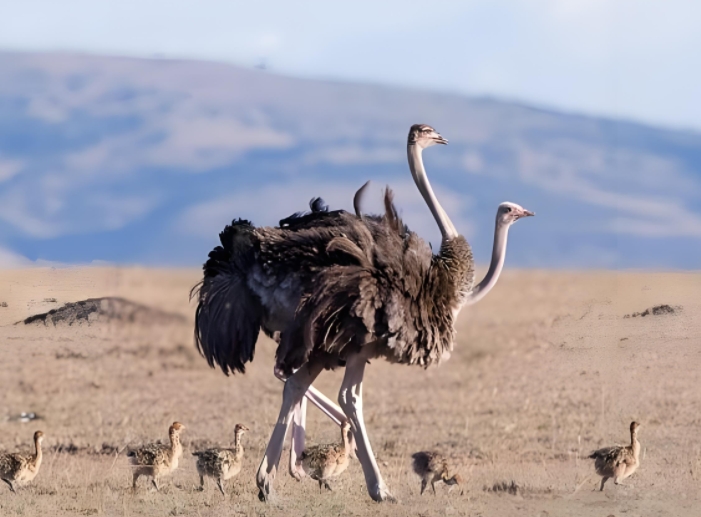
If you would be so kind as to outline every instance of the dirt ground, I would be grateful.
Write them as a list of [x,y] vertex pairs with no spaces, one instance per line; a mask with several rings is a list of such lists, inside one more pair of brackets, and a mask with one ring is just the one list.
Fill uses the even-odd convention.
[[[86,267],[0,271],[0,450],[30,449],[32,432],[44,430],[46,457],[36,481],[13,494],[0,486],[0,516],[92,515],[295,516],[357,515],[480,516],[701,516],[701,333],[701,274],[685,273],[508,271],[486,300],[462,312],[454,355],[440,367],[426,370],[375,361],[368,367],[365,386],[365,413],[371,439],[386,481],[399,503],[378,505],[368,498],[360,465],[354,461],[329,492],[321,493],[312,480],[293,481],[284,465],[276,481],[276,499],[268,505],[258,501],[254,475],[279,409],[282,384],[272,376],[274,344],[261,337],[255,361],[244,376],[229,377],[209,368],[193,347],[192,332],[193,305],[188,302],[188,291],[198,279],[200,271]],[[185,454],[178,470],[155,493],[143,479],[136,493],[131,492],[125,446],[167,437],[167,428],[174,419],[184,423]],[[225,498],[210,481],[205,492],[198,492],[192,450],[210,444],[229,444],[238,421],[252,429],[244,438],[246,455],[243,473],[228,483]],[[642,464],[626,488],[610,484],[600,493],[588,453],[601,446],[627,442],[629,422],[641,421]],[[15,324],[27,317],[83,299],[115,295],[140,304],[141,317],[126,319],[94,318],[68,323]],[[466,480],[463,493],[438,484],[437,495],[419,495],[420,482],[410,469],[410,453],[431,448],[443,450]],[[310,442],[337,440],[339,430],[310,406],[307,437]],[[342,371],[323,373],[316,386],[335,399]],[[676,310],[673,314],[624,317],[663,303]],[[25,424],[16,417],[23,412],[35,412],[40,418]],[[148,307],[178,316],[149,319]]]

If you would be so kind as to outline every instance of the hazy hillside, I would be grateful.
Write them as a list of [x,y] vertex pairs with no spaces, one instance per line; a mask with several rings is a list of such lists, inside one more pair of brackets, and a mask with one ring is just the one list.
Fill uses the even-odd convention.
[[157,264],[197,264],[202,262],[224,224],[236,216],[248,217],[258,224],[270,224],[295,211],[305,208],[310,197],[320,195],[335,207],[350,207],[353,192],[368,179],[376,180],[376,200],[381,186],[390,184],[410,226],[433,240],[437,232],[408,174],[404,144],[408,127],[415,122],[429,122],[451,141],[449,146],[426,151],[426,165],[441,200],[456,224],[469,238],[480,261],[489,258],[494,211],[499,202],[509,199],[537,212],[537,218],[519,223],[512,232],[508,264],[524,266],[629,267],[700,267],[701,251],[701,135],[657,129],[630,123],[562,114],[498,101],[377,86],[297,79],[215,63],[131,59],[81,55],[0,53],[0,264],[21,261],[20,257],[66,262],[112,261]]

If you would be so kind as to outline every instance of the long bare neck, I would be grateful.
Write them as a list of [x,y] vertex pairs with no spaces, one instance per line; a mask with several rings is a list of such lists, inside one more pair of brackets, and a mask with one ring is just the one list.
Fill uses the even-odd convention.
[[633,453],[636,458],[639,456],[640,448],[640,443],[637,439],[637,432],[632,430],[631,435],[631,447],[633,451]]
[[495,229],[492,257],[488,272],[484,278],[468,295],[465,304],[470,305],[480,301],[495,285],[502,271],[506,254],[507,241],[509,225],[505,224],[500,224],[497,218]]
[[43,456],[43,454],[40,440],[35,440],[35,452],[34,461],[35,467],[38,467],[41,463]]
[[458,233],[448,216],[438,201],[429,182],[424,166],[422,158],[422,148],[415,144],[408,144],[407,150],[409,165],[411,172],[418,189],[432,213],[441,232],[443,242],[458,237]]
[[234,442],[234,448],[236,452],[237,455],[242,455],[243,453],[242,445],[241,440],[242,434],[241,432],[237,432],[235,433]]
[[176,432],[171,432],[170,434],[171,448],[174,453],[180,446],[181,446],[179,438],[179,434]]

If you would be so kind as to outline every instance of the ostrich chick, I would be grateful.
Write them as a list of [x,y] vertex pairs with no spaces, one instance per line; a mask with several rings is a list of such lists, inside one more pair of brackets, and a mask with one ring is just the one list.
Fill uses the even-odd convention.
[[182,455],[182,447],[179,434],[186,427],[178,422],[174,422],[169,429],[169,433],[170,445],[155,443],[145,445],[139,448],[130,450],[127,455],[133,467],[133,483],[132,488],[136,490],[136,484],[139,476],[143,475],[152,477],[152,482],[157,491],[159,487],[158,481],[161,476],[171,474],[178,466],[179,459]]
[[603,491],[605,483],[609,478],[613,478],[616,485],[622,485],[621,481],[632,475],[637,469],[640,463],[639,458],[641,445],[637,438],[637,431],[640,426],[638,422],[633,421],[630,425],[631,443],[629,446],[616,446],[604,448],[592,452],[589,458],[595,460],[595,468],[598,475],[602,476],[600,491]]
[[36,431],[34,434],[35,454],[12,453],[0,454],[0,479],[9,485],[10,491],[15,492],[15,486],[25,484],[33,480],[37,475],[42,462],[42,452],[41,445],[44,435],[43,431]]
[[244,451],[241,442],[242,435],[250,429],[241,424],[237,424],[234,429],[234,443],[233,448],[212,448],[202,451],[194,452],[193,455],[197,457],[197,468],[200,478],[200,490],[204,490],[204,480],[205,476],[215,478],[218,488],[224,496],[223,482],[237,475],[242,468]]
[[435,451],[423,451],[412,454],[412,467],[415,473],[421,477],[421,495],[429,482],[435,496],[435,482],[442,481],[447,485],[459,485],[463,483],[462,477],[458,474],[450,476],[448,462],[446,458],[441,454]]
[[349,464],[351,452],[351,447],[348,435],[351,428],[349,420],[344,420],[341,426],[341,443],[311,446],[306,448],[300,456],[299,460],[306,474],[313,479],[318,480],[320,491],[324,486],[329,490],[331,490],[328,480],[337,477],[346,470]]

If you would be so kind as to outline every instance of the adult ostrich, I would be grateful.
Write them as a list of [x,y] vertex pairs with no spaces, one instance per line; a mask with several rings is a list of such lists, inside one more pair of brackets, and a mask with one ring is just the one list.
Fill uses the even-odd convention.
[[467,241],[457,231],[434,195],[423,166],[422,151],[429,146],[448,142],[428,125],[413,125],[409,133],[407,151],[412,175],[443,236],[439,254],[433,255],[427,243],[408,230],[398,216],[389,189],[385,194],[385,215],[360,217],[343,211],[328,212],[314,211],[306,216],[289,218],[279,228],[254,228],[248,221],[236,220],[220,234],[222,245],[211,252],[205,267],[196,316],[196,343],[210,366],[219,365],[224,372],[244,372],[246,363],[253,359],[255,342],[260,328],[277,340],[276,373],[286,378],[281,411],[256,477],[262,500],[270,496],[287,429],[295,416],[303,415],[303,398],[320,371],[345,365],[346,370],[339,394],[340,409],[323,399],[314,400],[318,392],[310,390],[307,396],[334,418],[341,412],[350,422],[370,496],[377,501],[392,499],[376,464],[363,419],[362,402],[362,381],[367,360],[381,356],[392,362],[427,367],[448,357],[455,337],[454,322],[462,306],[480,299],[493,287],[503,267],[508,229],[513,222],[532,213],[513,203],[503,203],[498,207],[492,261],[485,279],[475,286],[473,256]]

